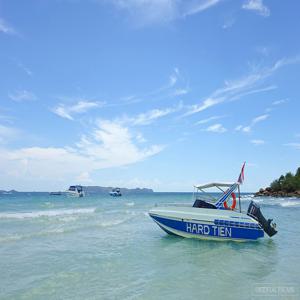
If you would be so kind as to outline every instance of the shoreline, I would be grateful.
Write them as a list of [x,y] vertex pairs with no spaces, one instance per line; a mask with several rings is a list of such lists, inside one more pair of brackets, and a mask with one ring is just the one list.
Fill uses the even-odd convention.
[[254,197],[274,197],[279,198],[277,197],[288,198],[295,197],[300,198],[300,190],[294,192],[276,191],[273,190],[269,187],[265,189],[261,188],[258,192],[254,193]]

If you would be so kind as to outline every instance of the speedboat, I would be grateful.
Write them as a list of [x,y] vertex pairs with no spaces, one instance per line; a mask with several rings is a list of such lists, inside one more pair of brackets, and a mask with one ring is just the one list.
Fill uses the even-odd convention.
[[[240,187],[244,179],[244,166],[237,182],[215,182],[206,184],[196,185],[195,190],[193,194],[194,202],[193,206],[187,206],[182,204],[168,205],[161,207],[157,206],[149,211],[149,215],[157,224],[161,229],[170,234],[188,238],[219,240],[250,241],[254,241],[264,237],[264,233],[271,237],[277,233],[275,224],[272,219],[266,220],[262,214],[259,205],[252,201],[249,206],[247,212],[242,212],[241,206]],[[206,191],[213,188],[214,190],[218,189],[221,193],[214,193]]]
[[122,196],[120,188],[114,188],[110,193],[109,191],[110,196],[117,197],[118,197]]
[[77,197],[81,197],[85,196],[85,194],[83,190],[82,186],[78,185],[73,185],[75,186],[70,186],[69,188],[66,192],[68,196]]

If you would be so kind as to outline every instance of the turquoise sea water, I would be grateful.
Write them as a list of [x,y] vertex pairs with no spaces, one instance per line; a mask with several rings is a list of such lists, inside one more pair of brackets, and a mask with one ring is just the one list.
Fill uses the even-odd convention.
[[[275,219],[279,233],[271,239],[266,238],[258,242],[239,243],[235,242],[219,242],[185,239],[167,235],[147,216],[147,211],[157,203],[172,202],[192,202],[191,194],[177,193],[156,193],[144,195],[133,195],[114,198],[107,196],[86,197],[81,199],[62,196],[35,195],[25,194],[0,196],[0,299],[7,299],[244,299],[264,299],[278,297],[286,299],[300,299],[300,199],[283,199],[259,198],[263,214]],[[244,195],[242,200],[243,208],[247,208],[252,195]]]

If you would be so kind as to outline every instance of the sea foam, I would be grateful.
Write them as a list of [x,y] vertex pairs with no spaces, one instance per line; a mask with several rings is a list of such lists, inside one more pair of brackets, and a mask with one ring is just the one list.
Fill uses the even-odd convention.
[[291,201],[287,200],[285,201],[280,203],[279,205],[283,207],[297,207],[299,206],[300,208],[300,201]]
[[77,209],[65,209],[49,210],[45,210],[26,212],[4,212],[0,213],[0,219],[18,219],[33,218],[48,217],[52,217],[68,215],[87,214],[94,213],[96,209],[97,208],[79,208]]

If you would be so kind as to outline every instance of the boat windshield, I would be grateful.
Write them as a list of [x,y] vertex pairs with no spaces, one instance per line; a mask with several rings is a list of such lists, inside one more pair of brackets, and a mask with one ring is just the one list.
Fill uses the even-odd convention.
[[[240,200],[240,193],[238,184],[233,182],[215,182],[206,184],[199,185],[195,185],[194,196],[194,207],[201,207],[214,208],[225,209],[223,204],[230,196],[234,197],[236,202],[236,197],[234,192],[238,187],[238,196]],[[235,205],[231,209],[235,209]],[[239,209],[241,209],[239,202]]]
[[198,199],[201,200],[205,201],[205,202],[213,204],[217,202],[219,197],[220,197],[220,193],[212,193],[202,192],[197,190],[194,194],[194,200]]

